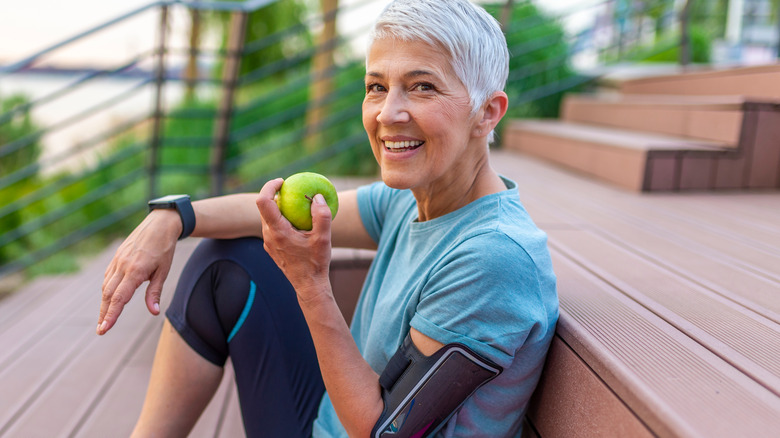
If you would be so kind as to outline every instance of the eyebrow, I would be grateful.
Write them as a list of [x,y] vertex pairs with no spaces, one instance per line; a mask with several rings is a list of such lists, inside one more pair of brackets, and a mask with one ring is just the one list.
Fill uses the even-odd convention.
[[[436,77],[437,75],[431,71],[425,70],[413,70],[404,74],[403,77],[406,79],[414,78],[422,76],[432,76]],[[368,71],[365,76],[369,77],[384,78],[384,75],[378,72]]]

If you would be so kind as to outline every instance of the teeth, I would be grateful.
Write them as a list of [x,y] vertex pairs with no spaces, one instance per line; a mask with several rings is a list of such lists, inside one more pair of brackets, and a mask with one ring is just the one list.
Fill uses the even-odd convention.
[[385,141],[385,146],[390,149],[400,149],[419,146],[424,142],[420,141],[409,141],[395,142]]

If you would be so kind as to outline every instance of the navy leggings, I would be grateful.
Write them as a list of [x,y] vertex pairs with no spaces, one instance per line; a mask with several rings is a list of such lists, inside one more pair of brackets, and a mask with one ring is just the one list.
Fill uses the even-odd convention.
[[244,238],[232,240],[205,240],[197,247],[185,267],[166,315],[173,326],[188,344],[205,359],[221,367],[229,356],[234,369],[245,430],[248,437],[309,437],[324,389],[313,344],[293,288],[264,249],[262,240],[255,238]]

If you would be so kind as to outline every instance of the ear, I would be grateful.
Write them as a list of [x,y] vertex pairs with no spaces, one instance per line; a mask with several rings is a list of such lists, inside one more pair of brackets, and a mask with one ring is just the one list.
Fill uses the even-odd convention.
[[475,137],[486,137],[498,124],[507,112],[508,106],[508,98],[505,92],[501,91],[496,91],[490,96],[484,104],[480,112],[481,118],[477,120],[472,133]]

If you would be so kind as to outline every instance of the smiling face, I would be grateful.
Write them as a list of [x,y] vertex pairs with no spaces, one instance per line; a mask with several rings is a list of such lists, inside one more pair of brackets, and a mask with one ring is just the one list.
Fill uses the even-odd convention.
[[367,57],[366,94],[363,104],[363,122],[384,181],[388,186],[401,189],[412,189],[419,201],[424,196],[452,196],[467,189],[473,183],[480,166],[487,154],[487,142],[484,133],[479,133],[478,122],[482,113],[472,114],[468,92],[453,70],[448,58],[441,49],[422,42],[410,42],[393,39],[375,40]]

